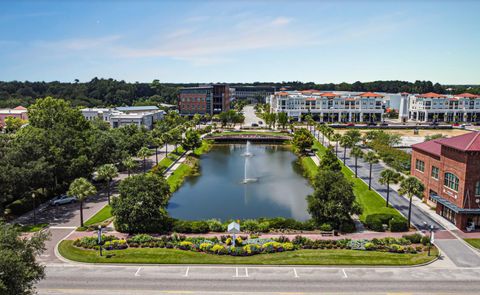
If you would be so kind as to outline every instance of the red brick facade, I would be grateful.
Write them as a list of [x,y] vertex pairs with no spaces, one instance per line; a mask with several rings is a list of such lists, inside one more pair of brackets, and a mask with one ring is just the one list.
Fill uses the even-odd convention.
[[203,114],[207,113],[207,95],[204,93],[181,93],[179,97],[179,109],[184,113],[191,113],[195,114],[196,113]]
[[[458,136],[457,138],[441,139],[423,143],[412,146],[412,151],[411,174],[419,179],[425,186],[424,197],[430,205],[436,205],[436,212],[452,222],[459,228],[463,230],[472,222],[480,229],[480,203],[480,198],[476,186],[480,185],[480,152],[468,147],[467,142],[464,149],[459,144],[454,148],[449,144],[454,140],[462,140]],[[452,182],[446,182],[445,179],[448,173],[455,175]],[[480,136],[475,136],[473,140],[480,140]],[[466,141],[471,140],[471,136],[465,138]],[[432,171],[433,167],[438,168],[438,171]],[[455,181],[458,177],[458,189]],[[433,195],[439,196],[436,198],[431,196]]]

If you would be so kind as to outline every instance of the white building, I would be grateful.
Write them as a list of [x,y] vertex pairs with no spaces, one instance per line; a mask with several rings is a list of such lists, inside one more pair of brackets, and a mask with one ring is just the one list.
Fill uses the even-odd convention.
[[409,119],[414,121],[425,122],[476,122],[480,121],[480,96],[466,93],[455,95],[444,95],[430,92],[430,93],[411,95],[408,97],[409,109]]
[[139,126],[144,126],[148,129],[152,129],[154,122],[162,119],[165,113],[163,110],[159,110],[156,106],[136,106],[132,107],[118,107],[114,109],[106,108],[86,108],[81,110],[84,117],[89,121],[97,119],[100,119],[106,122],[110,123],[111,127],[116,128],[127,125],[132,124]]
[[360,93],[344,93],[322,92],[315,90],[306,90],[302,91],[284,91],[276,92],[269,97],[267,101],[271,107],[271,111],[276,113],[285,112],[288,116],[300,119],[302,114],[306,114],[311,113],[314,118],[317,117],[320,122],[373,122],[382,120],[384,112],[384,95],[370,92]]

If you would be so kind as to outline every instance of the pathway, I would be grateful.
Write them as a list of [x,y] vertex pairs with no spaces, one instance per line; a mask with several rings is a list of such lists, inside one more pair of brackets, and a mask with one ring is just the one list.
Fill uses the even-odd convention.
[[[480,255],[462,240],[457,238],[449,229],[450,227],[443,226],[444,222],[439,220],[438,216],[428,207],[421,205],[419,200],[412,203],[411,222],[416,228],[425,232],[427,229],[426,223],[434,226],[436,233],[435,243],[440,249],[444,253],[459,267],[480,267]],[[398,187],[393,186],[390,195],[390,204],[402,214],[407,217],[409,203],[408,199],[402,196],[399,196],[397,191]],[[378,182],[381,171],[385,169],[384,164],[379,163],[372,166],[372,188],[386,200],[386,187]],[[364,182],[368,183],[369,173],[369,164],[363,161],[363,159],[358,159],[358,175]],[[349,149],[347,149],[346,165],[352,170],[354,169],[354,160],[349,157]],[[339,152],[340,161],[343,159],[343,149],[341,156]]]

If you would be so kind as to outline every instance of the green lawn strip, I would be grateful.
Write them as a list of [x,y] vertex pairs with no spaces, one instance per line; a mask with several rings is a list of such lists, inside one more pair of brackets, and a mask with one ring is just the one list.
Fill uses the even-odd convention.
[[37,232],[41,230],[49,225],[48,223],[38,223],[40,224],[30,225],[26,225],[20,226],[20,231],[23,232]]
[[474,247],[478,249],[480,249],[480,238],[468,238],[466,239],[465,240],[465,241]]
[[169,167],[175,160],[177,160],[184,151],[185,150],[181,147],[177,147],[177,149],[168,153],[167,157],[165,157],[161,160],[159,161],[157,170],[158,169],[165,169]]
[[311,157],[305,156],[304,157],[300,157],[301,164],[303,168],[305,175],[309,180],[313,180],[314,177],[318,168],[318,167],[312,159]]
[[421,264],[433,260],[438,253],[434,248],[430,257],[424,252],[417,254],[403,254],[383,252],[348,250],[301,250],[269,254],[261,254],[253,256],[237,257],[225,255],[216,255],[175,249],[155,248],[130,248],[123,250],[104,251],[104,255],[109,254],[113,256],[109,258],[100,257],[98,251],[81,249],[73,246],[73,241],[69,240],[64,240],[59,246],[59,251],[62,256],[70,260],[81,262],[94,263],[142,263],[171,264],[245,264],[268,265],[385,265],[392,266]]
[[100,223],[112,217],[111,209],[112,211],[112,209],[110,205],[106,205],[94,215],[85,222],[84,221],[84,226],[89,226],[95,224]]
[[199,148],[195,149],[193,153],[197,156],[199,156],[203,154],[208,152],[212,147],[212,143],[210,141],[206,140],[202,140],[202,144]]
[[175,171],[167,178],[167,182],[170,187],[170,191],[173,193],[174,192],[180,187],[184,180],[187,176],[191,175],[192,171],[192,167],[184,163],[181,163]]
[[231,132],[225,131],[227,132],[213,133],[212,135],[213,137],[224,136],[229,136],[248,135],[257,135],[276,136],[290,136],[288,133],[272,132],[249,131],[234,132]]
[[[356,197],[357,201],[361,206],[363,208],[363,212],[360,216],[360,221],[365,222],[365,217],[371,214],[378,214],[382,213],[393,214],[400,216],[402,216],[397,210],[391,207],[385,207],[385,201],[378,193],[373,190],[368,190],[368,185],[359,178],[354,178],[354,173],[349,168],[342,164],[342,172],[346,178],[353,182],[354,186],[354,193]],[[326,150],[326,147],[322,146],[319,142],[315,140],[314,143],[314,148],[316,149],[318,157],[322,157]],[[342,151],[343,154],[343,149],[339,149],[339,156]]]

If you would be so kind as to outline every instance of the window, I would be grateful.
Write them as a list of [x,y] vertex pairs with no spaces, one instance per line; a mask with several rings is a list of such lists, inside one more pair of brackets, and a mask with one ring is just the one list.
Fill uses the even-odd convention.
[[439,175],[439,168],[434,166],[432,166],[431,174],[432,178],[437,179],[438,181]]
[[475,187],[475,196],[480,196],[480,181],[477,181]]
[[424,161],[418,160],[417,158],[416,162],[416,166],[415,164],[416,170],[423,172],[424,172]]
[[455,175],[451,173],[447,172],[448,173],[445,173],[444,185],[449,188],[455,191],[458,191],[459,182],[459,178]]

